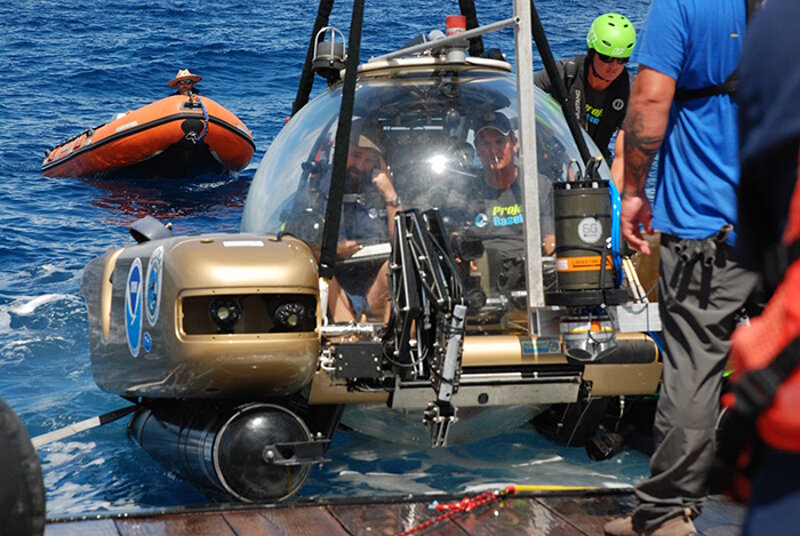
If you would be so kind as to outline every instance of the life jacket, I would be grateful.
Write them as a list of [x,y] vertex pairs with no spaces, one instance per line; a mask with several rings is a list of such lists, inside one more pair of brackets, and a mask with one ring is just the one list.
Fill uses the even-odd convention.
[[[799,171],[789,209],[788,221],[784,230],[781,244],[768,252],[765,271],[767,282],[779,271],[783,276],[761,315],[750,320],[749,324],[736,329],[731,340],[730,361],[734,369],[731,390],[722,396],[724,412],[718,424],[716,454],[709,470],[708,483],[711,493],[724,493],[741,502],[748,502],[754,461],[760,443],[756,438],[777,449],[800,454],[800,414],[797,410],[800,399],[800,175]],[[800,151],[797,164],[800,170]]]
[[[630,77],[626,67],[621,74],[611,83],[607,90],[607,95],[602,118],[592,134],[592,138],[607,159],[610,155],[608,146],[612,136],[625,117],[630,93]],[[586,116],[586,93],[588,85],[588,70],[590,66],[585,55],[579,55],[572,59],[559,62],[559,66],[563,67],[562,78],[568,93],[567,110],[572,111],[583,128],[589,131]]]
[[[760,414],[757,420],[757,430],[760,438],[772,447],[782,450],[800,453],[800,365],[800,288],[800,173],[798,173],[787,221],[782,238],[782,247],[778,250],[785,266],[784,275],[761,315],[751,320],[750,325],[737,329],[732,338],[731,358],[734,369],[734,382],[740,382],[748,372],[770,370],[761,374],[758,390],[766,399],[772,394],[771,403]],[[736,394],[727,404],[737,404]]]

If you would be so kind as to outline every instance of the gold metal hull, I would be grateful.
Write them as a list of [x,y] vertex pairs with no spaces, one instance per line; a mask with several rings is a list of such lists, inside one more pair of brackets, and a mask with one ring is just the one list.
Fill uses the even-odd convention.
[[[152,398],[262,398],[292,394],[309,384],[315,371],[320,348],[317,326],[319,316],[316,264],[308,247],[296,239],[234,234],[219,234],[156,240],[110,252],[92,261],[85,269],[80,291],[88,304],[92,366],[96,383],[105,390],[119,395]],[[270,307],[282,300],[310,304],[305,329],[281,332],[270,317]],[[241,305],[241,318],[232,333],[221,333],[209,316],[209,304],[214,298],[235,296]]]

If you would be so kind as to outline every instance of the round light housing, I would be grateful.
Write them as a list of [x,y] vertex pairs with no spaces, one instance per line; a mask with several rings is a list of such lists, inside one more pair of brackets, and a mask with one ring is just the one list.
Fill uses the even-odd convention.
[[218,333],[233,333],[235,325],[241,317],[242,311],[241,303],[236,297],[230,296],[215,297],[209,304],[209,316],[218,328]]

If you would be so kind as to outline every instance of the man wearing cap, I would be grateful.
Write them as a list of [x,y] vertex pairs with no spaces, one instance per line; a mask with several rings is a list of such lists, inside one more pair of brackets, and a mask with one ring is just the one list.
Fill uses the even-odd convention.
[[200,90],[193,85],[203,80],[201,76],[193,74],[187,69],[180,69],[175,78],[168,82],[168,86],[178,89],[173,95],[190,95],[199,94]]
[[[475,134],[475,148],[482,165],[479,179],[471,190],[473,196],[467,204],[464,238],[475,237],[481,240],[488,264],[489,287],[501,290],[515,290],[524,288],[524,251],[523,228],[524,220],[521,188],[516,160],[519,144],[509,119],[505,114],[498,112],[488,112],[479,117]],[[543,240],[543,253],[550,255],[555,248],[552,218],[551,184],[545,175],[539,174],[539,192],[541,215],[540,222]]]
[[[376,122],[361,118],[353,121],[348,155],[339,242],[336,253],[340,260],[346,260],[369,243],[390,242],[394,230],[394,217],[402,208],[400,199],[394,187],[385,158],[387,145],[382,127]],[[388,260],[349,264],[345,262],[337,264],[336,275],[330,282],[329,306],[334,322],[357,321],[362,313],[379,320],[386,320],[388,316],[388,283],[387,278]]]
[[[482,181],[478,188],[482,209],[475,214],[472,222],[478,234],[487,236],[505,251],[517,252],[522,256],[522,231],[523,221],[521,192],[516,161],[519,144],[507,115],[499,112],[490,112],[482,116],[475,137],[475,148],[483,166],[482,173]],[[554,249],[552,229],[548,227],[549,218],[544,217],[543,222],[544,252],[549,253]],[[540,200],[548,199],[551,186],[547,180],[540,180]],[[542,211],[545,216],[550,204],[545,202]]]

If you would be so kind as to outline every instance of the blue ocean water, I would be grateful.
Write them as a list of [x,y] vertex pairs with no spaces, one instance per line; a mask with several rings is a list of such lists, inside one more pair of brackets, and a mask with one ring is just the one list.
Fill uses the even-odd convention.
[[[92,379],[85,307],[77,292],[84,264],[110,247],[131,242],[126,226],[147,213],[173,223],[177,234],[238,230],[244,200],[255,168],[290,113],[318,4],[309,0],[285,0],[281,2],[156,0],[145,3],[117,0],[65,4],[48,0],[11,0],[1,3],[0,84],[0,197],[0,393],[35,436],[125,405],[121,399],[100,390]],[[202,91],[237,114],[255,134],[257,150],[251,165],[237,177],[204,177],[204,181],[110,181],[43,178],[40,167],[45,150],[118,112],[143,106],[172,92],[166,85],[180,67],[203,75]],[[647,458],[630,450],[602,464],[589,461],[582,449],[561,448],[537,436],[529,425],[495,438],[460,447],[437,450],[399,449],[350,431],[337,434],[330,455],[334,460],[313,472],[298,497],[420,493],[438,491],[456,493],[500,483],[559,484],[631,483],[648,472]],[[40,448],[50,517],[207,503],[211,499],[160,467],[126,437],[123,420]],[[416,35],[443,28],[445,15],[458,13],[458,2],[429,3],[418,0],[366,2],[362,59],[399,48]],[[543,0],[536,4],[556,57],[583,52],[586,33],[592,19],[606,10],[625,13],[639,29],[647,12],[647,0],[622,0],[601,6],[587,0]],[[500,8],[496,2],[475,0],[480,23],[486,23],[511,17],[511,6]],[[513,60],[513,32],[509,29],[484,38],[487,47],[499,47]],[[335,5],[330,22],[343,30],[350,25],[350,5]]]

